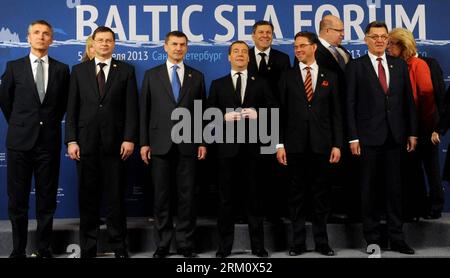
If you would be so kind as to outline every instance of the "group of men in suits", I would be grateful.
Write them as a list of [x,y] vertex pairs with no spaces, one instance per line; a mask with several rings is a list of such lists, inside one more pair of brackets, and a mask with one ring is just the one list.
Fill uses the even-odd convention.
[[[76,160],[79,188],[80,230],[81,256],[88,258],[97,256],[98,222],[102,198],[105,205],[107,230],[112,248],[119,259],[128,257],[126,238],[126,216],[124,204],[126,161],[138,145],[141,158],[145,164],[150,164],[155,193],[154,209],[156,224],[157,249],[153,256],[161,259],[169,255],[172,238],[175,234],[178,254],[188,257],[196,256],[193,236],[196,224],[195,197],[196,161],[205,159],[207,152],[206,144],[197,142],[173,143],[172,129],[177,122],[171,119],[172,112],[179,107],[194,112],[194,102],[198,100],[223,111],[223,127],[243,121],[246,127],[259,120],[259,108],[280,108],[280,141],[276,149],[276,158],[280,165],[280,172],[267,178],[279,185],[285,170],[289,196],[289,209],[292,221],[293,239],[289,254],[296,257],[307,250],[305,225],[308,195],[311,194],[313,232],[316,252],[332,257],[336,252],[329,246],[326,226],[330,210],[330,197],[334,165],[341,160],[351,161],[346,149],[360,158],[361,172],[360,179],[364,234],[368,244],[380,243],[376,173],[382,168],[385,172],[386,208],[391,249],[408,254],[415,253],[405,242],[402,234],[400,155],[405,146],[409,152],[415,149],[417,132],[416,117],[406,63],[385,54],[388,32],[383,22],[371,22],[364,33],[369,54],[354,60],[341,45],[344,30],[342,20],[327,14],[320,23],[319,37],[309,32],[297,32],[294,40],[295,66],[289,70],[289,56],[272,48],[273,25],[266,21],[257,22],[253,29],[254,49],[242,41],[234,41],[229,48],[230,73],[212,82],[207,99],[203,74],[183,62],[188,49],[188,38],[183,32],[173,31],[166,35],[164,49],[167,54],[166,62],[145,72],[139,101],[134,67],[112,58],[115,44],[115,33],[108,27],[98,27],[93,34],[96,58],[74,66],[69,80],[69,67],[48,57],[48,49],[52,41],[52,27],[45,21],[34,21],[27,30],[31,51],[29,56],[8,63],[0,88],[0,106],[9,125],[7,137],[9,213],[13,229],[13,251],[10,257],[24,257],[27,239],[28,203],[32,177],[34,173],[37,199],[38,243],[37,257],[51,257],[50,242],[58,179],[61,135],[60,124],[67,107],[65,139],[70,159]],[[250,235],[252,254],[267,258],[268,253],[264,246],[263,215],[263,196],[258,184],[259,170],[272,164],[260,154],[260,142],[251,143],[248,135],[243,142],[227,142],[217,145],[219,200],[218,226],[219,238],[217,257],[224,258],[231,254],[234,236],[233,215],[233,195],[243,194]],[[177,199],[177,225],[174,229],[171,207],[171,184],[175,184]],[[272,202],[275,207],[283,201],[280,197]],[[240,135],[234,132],[234,140]]]

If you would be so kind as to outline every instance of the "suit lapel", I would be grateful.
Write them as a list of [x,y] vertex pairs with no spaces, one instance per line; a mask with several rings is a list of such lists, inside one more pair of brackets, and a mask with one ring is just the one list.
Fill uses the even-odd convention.
[[29,84],[33,84],[33,95],[34,95],[37,102],[40,103],[39,95],[37,89],[33,74],[32,67],[29,56],[26,56],[24,59],[24,65],[27,70],[26,69],[26,74]]
[[314,102],[320,95],[322,88],[322,84],[323,84],[326,77],[324,73],[321,69],[320,66],[318,72],[317,80],[315,88],[311,102]]
[[189,92],[191,84],[192,84],[192,71],[190,67],[188,67],[185,63],[184,68],[185,66],[183,81],[179,98],[179,102],[180,104],[185,95]]
[[87,66],[87,73],[89,77],[89,82],[94,90],[91,91],[95,93],[94,97],[97,99],[99,99],[100,93],[99,93],[97,81],[96,76],[96,68],[95,59],[90,60],[86,66]]
[[364,65],[366,69],[366,72],[368,72],[369,76],[372,80],[369,84],[376,84],[375,86],[377,87],[379,92],[384,95],[385,95],[384,91],[379,80],[377,73],[376,73],[369,56],[367,54],[363,61]]
[[167,68],[165,63],[161,65],[158,72],[160,79],[161,80],[166,92],[170,98],[174,103],[176,103],[172,90],[168,73]]
[[105,90],[102,98],[100,99],[103,100],[108,94],[109,90],[114,82],[115,82],[117,73],[119,69],[119,66],[116,60],[112,59],[111,62],[111,64],[109,70],[107,81],[105,85]]
[[56,71],[54,61],[49,56],[48,60],[49,64],[48,77],[48,82],[46,91],[45,96],[43,101],[43,105],[45,103],[48,97],[49,93],[53,92],[51,90],[51,88],[52,84],[55,78],[55,73]]
[[248,105],[246,104],[249,100],[251,94],[253,94],[253,88],[255,80],[255,77],[248,72],[248,75],[247,82],[244,95],[244,99],[242,103],[242,106],[247,107]]
[[236,107],[240,107],[241,105],[241,101],[239,97],[238,95],[237,97],[236,91],[234,86],[233,81],[231,74],[228,74],[227,77],[226,81],[224,85],[224,91],[225,91],[227,95],[230,91],[232,95],[232,98]]
[[304,82],[302,76],[300,67],[299,67],[294,71],[296,71],[295,78],[297,85],[298,89],[299,87],[298,96],[301,98],[305,101],[307,101],[305,88],[304,86]]

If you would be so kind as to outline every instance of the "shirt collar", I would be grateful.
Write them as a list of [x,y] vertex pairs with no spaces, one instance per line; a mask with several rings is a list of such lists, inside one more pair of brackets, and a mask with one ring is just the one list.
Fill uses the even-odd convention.
[[[32,64],[35,63],[36,60],[40,58],[30,52],[29,57]],[[43,60],[43,62],[48,64],[49,59],[48,55],[46,55],[42,57],[39,59]]]
[[[168,68],[168,69],[172,69],[172,67],[176,64],[171,63],[168,59],[166,62],[166,64]],[[184,68],[184,64],[182,60],[181,62],[177,64],[180,69]]]
[[318,71],[318,66],[316,61],[314,61],[314,63],[310,65],[309,66],[301,62],[299,64],[300,69],[303,71],[306,67],[310,67],[313,71]]
[[109,58],[103,61],[100,61],[96,56],[95,58],[95,65],[98,65],[98,63],[104,63],[107,65],[105,66],[109,66],[111,65],[112,57]]
[[[324,39],[320,37],[319,36],[319,40],[324,47],[328,49],[331,45],[330,43],[329,43]],[[337,46],[336,47],[337,49]]]
[[[369,57],[372,62],[377,62],[377,58],[379,58],[379,57],[375,55],[369,52],[368,53]],[[387,62],[386,58],[386,54],[384,52],[382,56],[380,56],[380,58],[382,58],[384,62]]]
[[[244,70],[239,72],[243,73],[242,74],[241,76],[247,76],[247,71],[248,73],[247,69]],[[232,70],[231,71],[231,75],[233,78],[238,71]]]
[[272,47],[270,47],[264,51],[260,51],[255,45],[255,55],[257,55],[258,57],[259,53],[265,53],[268,58],[270,53],[271,48]]

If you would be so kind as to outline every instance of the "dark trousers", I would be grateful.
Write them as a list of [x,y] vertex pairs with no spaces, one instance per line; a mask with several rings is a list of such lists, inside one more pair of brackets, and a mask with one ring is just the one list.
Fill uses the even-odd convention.
[[151,159],[151,168],[152,178],[155,190],[154,210],[156,229],[157,230],[156,237],[157,246],[168,249],[174,233],[173,220],[171,209],[171,184],[175,184],[177,200],[177,210],[176,239],[178,248],[194,248],[193,240],[196,224],[195,181],[196,162],[197,158],[193,155],[189,156],[182,155],[178,150],[177,146],[173,145],[170,151],[165,155],[153,155]]
[[395,143],[391,135],[389,135],[386,143],[380,146],[361,146],[361,165],[360,170],[361,200],[364,236],[368,244],[381,241],[380,220],[380,205],[386,216],[388,231],[388,235],[391,241],[403,241],[402,200],[401,161],[401,155],[405,145]]
[[106,154],[101,152],[90,155],[81,155],[80,162],[77,162],[77,166],[79,182],[79,199],[80,221],[80,239],[81,255],[88,257],[96,256],[100,213],[102,205],[102,198],[105,211],[105,215],[109,242],[112,250],[126,250],[126,242],[125,242],[127,230],[126,223],[126,215],[124,203],[124,196],[126,187],[125,176],[125,165],[118,154]]
[[12,225],[13,243],[13,253],[24,254],[27,244],[28,218],[29,198],[33,174],[34,174],[35,186],[37,231],[36,234],[36,242],[38,251],[50,249],[54,211],[56,210],[56,200],[58,185],[60,161],[60,150],[50,151],[43,149],[38,143],[34,148],[29,151],[17,151],[9,149],[7,151],[8,156],[7,179],[7,188],[9,200],[8,207],[9,217]]
[[260,165],[258,175],[258,182],[262,187],[263,191],[264,209],[264,216],[268,217],[269,220],[275,220],[288,215],[287,196],[287,191],[289,182],[288,173],[286,167],[280,165],[277,160],[275,154],[261,155]]
[[[327,228],[327,220],[330,210],[330,200],[329,196],[331,188],[330,181],[330,169],[329,156],[327,155],[309,153],[303,154],[288,154],[287,157],[290,179],[289,198],[289,205],[291,218],[293,229],[293,246],[304,245],[306,241],[306,232],[305,223],[308,209],[306,204],[312,204],[312,224],[314,239],[316,245],[328,243]],[[306,201],[310,195],[311,201]]]
[[218,158],[219,209],[218,220],[219,242],[219,250],[226,252],[231,251],[234,239],[233,202],[233,195],[241,193],[244,197],[246,215],[247,215],[252,250],[261,249],[265,248],[264,247],[263,214],[261,204],[261,189],[257,183],[256,175],[261,172],[258,169],[258,156],[252,155],[247,152],[245,145],[242,145],[237,156],[229,158]]
[[[404,195],[404,216],[415,217],[423,216],[430,212],[442,212],[444,204],[444,194],[441,182],[441,178],[439,162],[439,146],[433,145],[430,139],[431,135],[419,137],[418,144],[415,152],[405,154],[405,161],[403,165]],[[429,190],[427,190],[425,179],[425,174],[427,181]]]

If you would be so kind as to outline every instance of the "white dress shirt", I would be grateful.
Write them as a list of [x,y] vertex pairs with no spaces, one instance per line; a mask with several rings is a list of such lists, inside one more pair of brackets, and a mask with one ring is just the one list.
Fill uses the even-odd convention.
[[[239,72],[241,72],[241,93],[240,91],[241,99],[241,103],[243,102],[245,95],[246,84],[247,84],[248,73],[247,69]],[[236,87],[237,80],[239,75],[237,74],[235,74],[239,71],[231,70],[231,75],[234,87],[235,89]]]
[[[346,64],[348,63],[349,59],[348,53],[347,53],[339,47],[337,46],[335,46],[336,51],[343,57]],[[334,56],[336,55],[330,50],[330,48],[331,44],[327,42],[327,41],[322,38],[319,37],[319,40],[324,47]]]
[[107,65],[103,67],[103,71],[105,75],[105,83],[106,83],[108,78],[109,72],[111,66],[112,58],[107,59],[103,61],[100,61],[96,56],[95,60],[96,68],[96,76],[99,73],[100,69],[99,63],[104,63]]
[[[46,56],[41,57],[44,72],[44,82],[45,93],[47,90],[49,73],[49,59],[48,55],[44,55]],[[36,75],[37,69],[38,64],[36,60],[40,58],[36,56],[34,54],[30,53],[29,56],[32,69],[33,76],[34,80],[36,79]]]
[[[184,85],[183,84],[184,76],[185,69],[183,61],[176,65],[178,65],[177,73],[180,81],[180,86]],[[166,64],[167,68],[170,82],[172,82],[172,73],[174,64],[170,62],[167,59]]]
[[256,47],[254,48],[255,52],[255,56],[258,69],[262,58],[260,54],[259,56],[259,53],[265,53],[266,55],[265,57],[266,65],[268,65],[270,51],[271,49],[270,47],[264,51],[261,51]]

